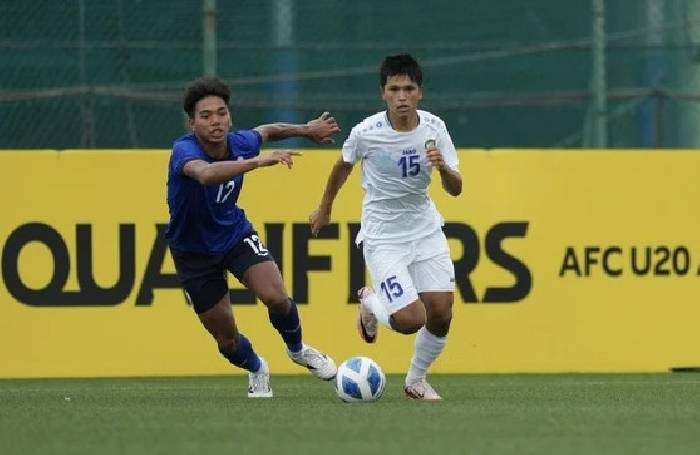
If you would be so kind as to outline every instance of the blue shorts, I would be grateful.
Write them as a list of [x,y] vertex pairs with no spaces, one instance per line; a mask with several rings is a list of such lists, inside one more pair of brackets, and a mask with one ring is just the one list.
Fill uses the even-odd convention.
[[185,291],[187,297],[197,314],[205,312],[217,304],[229,290],[226,277],[226,271],[230,271],[241,283],[244,275],[248,268],[258,263],[275,260],[259,239],[257,232],[253,231],[247,234],[227,252],[212,255],[203,253],[185,252],[170,248],[178,278]]

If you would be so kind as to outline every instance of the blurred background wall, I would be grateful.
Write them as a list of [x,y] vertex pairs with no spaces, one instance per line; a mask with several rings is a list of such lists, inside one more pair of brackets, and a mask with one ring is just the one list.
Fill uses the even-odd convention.
[[0,148],[168,148],[185,127],[179,101],[186,82],[205,73],[216,73],[234,84],[233,108],[235,127],[246,128],[272,121],[302,122],[326,110],[332,111],[347,133],[353,124],[383,107],[378,89],[378,64],[385,55],[409,51],[421,61],[425,74],[423,107],[445,119],[458,147],[612,147],[687,148],[700,146],[700,0],[600,0],[557,1],[482,0],[458,1],[295,0],[3,0],[0,6]]

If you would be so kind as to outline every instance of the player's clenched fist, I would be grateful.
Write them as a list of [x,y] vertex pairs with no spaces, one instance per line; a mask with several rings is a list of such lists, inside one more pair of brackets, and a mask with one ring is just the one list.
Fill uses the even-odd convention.
[[426,151],[426,156],[431,165],[439,170],[445,169],[445,163],[444,158],[440,150],[434,147]]

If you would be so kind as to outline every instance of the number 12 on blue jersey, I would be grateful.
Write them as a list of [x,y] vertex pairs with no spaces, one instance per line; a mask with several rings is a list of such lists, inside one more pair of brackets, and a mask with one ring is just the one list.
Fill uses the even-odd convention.
[[223,204],[233,191],[235,187],[235,180],[231,180],[225,184],[220,184],[216,199],[216,203]]

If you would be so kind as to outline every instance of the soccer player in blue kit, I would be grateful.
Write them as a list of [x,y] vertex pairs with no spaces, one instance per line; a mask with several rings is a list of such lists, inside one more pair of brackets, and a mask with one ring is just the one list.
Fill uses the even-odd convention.
[[215,339],[220,353],[232,364],[249,372],[248,398],[273,397],[269,381],[269,368],[265,360],[256,354],[249,339],[238,331],[232,310],[226,278],[227,270],[256,295],[267,308],[270,321],[282,338],[292,361],[308,369],[314,376],[330,381],[336,374],[336,365],[329,356],[302,342],[302,328],[296,305],[286,291],[279,269],[243,211],[236,203],[242,187],[244,174],[253,170],[282,163],[291,168],[297,152],[286,150],[271,151],[260,156],[260,148],[263,143],[293,137],[305,137],[318,143],[331,143],[332,135],[340,131],[336,121],[326,113],[302,125],[278,123],[258,126],[252,130],[229,132],[232,125],[229,108],[230,88],[223,80],[207,76],[189,83],[182,103],[192,132],[177,139],[174,143],[169,164],[167,189],[170,220],[167,235],[178,278],[203,325]]

